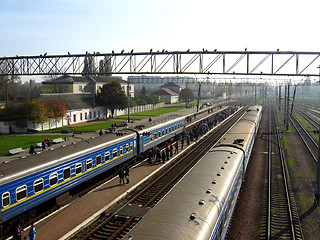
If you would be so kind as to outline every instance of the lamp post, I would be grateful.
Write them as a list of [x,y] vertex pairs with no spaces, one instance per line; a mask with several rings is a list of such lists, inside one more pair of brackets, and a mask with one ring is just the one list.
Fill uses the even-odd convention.
[[[319,134],[318,149],[318,153],[317,170],[316,183],[316,187],[315,191],[317,203],[319,204],[320,200],[320,132]],[[320,66],[318,67],[319,69],[319,84],[320,82]],[[319,97],[319,101],[320,103],[320,99]],[[320,127],[320,124],[319,125]]]
[[128,124],[130,121],[130,90],[129,79],[127,79],[127,93],[128,107]]

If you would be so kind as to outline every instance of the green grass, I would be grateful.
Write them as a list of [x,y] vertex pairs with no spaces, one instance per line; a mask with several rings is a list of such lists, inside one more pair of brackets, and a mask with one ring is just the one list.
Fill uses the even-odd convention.
[[[61,137],[63,138],[67,135],[45,135],[45,133],[59,133],[63,130],[68,130],[70,133],[75,132],[93,132],[98,131],[101,129],[106,129],[111,127],[111,125],[116,123],[118,126],[122,120],[126,120],[128,116],[120,116],[116,118],[120,120],[115,120],[99,121],[97,122],[71,126],[66,126],[58,128],[51,129],[49,130],[39,131],[43,135],[22,135],[24,136],[18,135],[0,136],[0,144],[1,148],[0,151],[0,155],[8,154],[8,150],[21,147],[24,149],[28,149],[32,143],[35,147],[38,142],[42,142],[47,136],[50,140]],[[139,112],[132,115],[130,115],[130,119],[135,120],[140,120],[146,118],[150,116],[157,116],[163,114],[180,110],[185,108],[185,104],[180,104],[182,105],[178,105],[151,110],[143,112]]]
[[78,125],[72,126],[66,126],[58,128],[48,130],[40,131],[43,133],[50,133],[61,132],[61,130],[69,130],[69,132],[93,132],[102,129],[110,128],[112,124],[116,123],[118,125],[122,122],[120,121],[110,120],[106,121],[103,121],[95,122],[91,124],[89,123],[85,125],[76,126]]
[[0,136],[0,143],[1,147],[0,151],[0,155],[8,154],[8,150],[21,147],[24,149],[29,149],[29,148],[32,143],[35,147],[38,142],[42,142],[45,138],[49,138],[52,142],[52,139],[59,138],[63,138],[68,135],[65,135],[60,134],[58,135],[31,135],[19,136],[15,135],[5,136]]
[[[131,114],[130,115],[130,120],[141,120],[146,118],[148,117],[135,116]],[[126,115],[122,116],[119,116],[115,117],[116,119],[127,120],[128,118],[128,116]]]
[[157,116],[168,113],[177,111],[183,109],[185,109],[185,105],[183,104],[179,105],[178,105],[167,107],[156,109],[154,109],[142,112],[134,113],[134,115],[141,116]]

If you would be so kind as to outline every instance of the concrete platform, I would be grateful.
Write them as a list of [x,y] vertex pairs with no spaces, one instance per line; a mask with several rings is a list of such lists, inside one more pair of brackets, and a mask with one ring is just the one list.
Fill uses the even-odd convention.
[[[174,155],[169,161],[164,164],[156,164],[150,165],[145,161],[130,169],[130,183],[125,185],[120,185],[118,176],[111,180],[92,190],[87,194],[73,201],[59,210],[42,220],[35,223],[37,234],[36,239],[44,239],[48,240],[53,239],[66,239],[95,219],[103,212],[112,206],[122,198],[126,196],[127,193],[132,191],[144,181],[171,162],[175,157]],[[178,111],[178,112],[167,114],[153,119],[153,121],[165,121],[172,115],[184,116],[196,113],[196,108],[191,108]],[[201,117],[206,116],[209,108],[205,108],[202,112],[198,114],[197,120]],[[89,133],[81,134],[81,138],[91,137],[94,135],[98,135],[97,131],[96,133]],[[195,143],[191,143],[188,147],[185,144],[183,151],[187,151]],[[148,119],[144,119],[138,123],[141,124],[149,124]],[[128,127],[134,127],[138,122],[130,123]],[[26,236],[29,230],[27,227],[22,237]]]

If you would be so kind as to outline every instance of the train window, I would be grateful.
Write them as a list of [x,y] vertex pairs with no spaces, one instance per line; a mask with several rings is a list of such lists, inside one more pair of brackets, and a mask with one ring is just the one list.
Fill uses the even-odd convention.
[[157,133],[154,134],[154,139],[157,139]]
[[112,156],[113,158],[117,157],[118,153],[116,148],[115,150],[114,148]]
[[96,157],[96,165],[100,165],[102,163],[102,159],[101,155],[100,155]]
[[19,187],[16,189],[16,200],[19,201],[27,197],[27,187],[28,186],[24,185]]
[[168,134],[168,129],[166,129],[166,134]]
[[154,140],[153,139],[153,135],[150,135],[150,141]]
[[2,194],[2,206],[3,208],[10,205],[10,193],[8,192],[6,192]]
[[44,183],[43,179],[39,179],[33,182],[35,183],[33,185],[34,189],[34,193],[36,193],[42,191],[44,188]]
[[163,129],[162,131],[162,136],[166,135],[165,134],[165,131]]
[[123,153],[123,147],[121,145],[120,150],[120,155],[124,154]]
[[111,153],[107,152],[105,154],[105,161],[111,160],[110,159],[110,154]]
[[49,178],[49,185],[52,186],[58,183],[58,173],[54,173],[50,175]]
[[126,144],[126,152],[130,151],[129,150],[129,144]]
[[161,136],[161,132],[159,130],[158,135],[159,139]]
[[92,168],[92,159],[88,159],[90,160],[87,160],[86,165],[86,169],[88,170]]
[[171,131],[171,127],[169,127],[169,134]]
[[[130,145],[130,149],[133,150],[133,143],[131,141]],[[136,142],[134,140],[134,142],[136,146]]]
[[65,168],[63,171],[63,178],[64,180],[70,178],[71,176],[71,170],[68,166],[68,168]]
[[82,171],[82,163],[79,163],[75,165],[75,173],[76,175],[81,173]]

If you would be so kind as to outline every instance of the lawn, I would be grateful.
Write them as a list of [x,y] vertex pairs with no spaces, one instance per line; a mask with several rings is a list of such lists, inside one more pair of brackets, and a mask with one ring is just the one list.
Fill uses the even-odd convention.
[[[38,142],[42,142],[45,138],[49,138],[52,142],[52,139],[59,138],[63,138],[68,135],[65,135],[60,134],[58,135],[23,135],[25,136],[18,135],[0,136],[0,143],[1,147],[0,151],[0,155],[8,154],[8,150],[21,147],[24,149],[30,149],[29,148],[32,143],[35,147],[36,146]],[[28,150],[26,151],[28,154]]]
[[183,104],[179,105],[178,105],[167,107],[166,107],[155,109],[150,110],[142,112],[138,112],[133,114],[135,116],[147,116],[145,117],[153,116],[157,116],[168,113],[177,111],[183,109],[185,109],[185,105]]
[[[120,116],[116,118],[120,120],[114,120],[100,121],[78,125],[61,127],[49,130],[41,131],[42,135],[22,135],[24,136],[18,135],[0,136],[0,145],[1,143],[0,155],[8,154],[8,150],[21,147],[24,149],[29,148],[32,143],[35,147],[38,142],[42,142],[47,136],[50,140],[61,137],[63,138],[67,135],[50,135],[46,136],[45,133],[59,133],[63,130],[69,131],[70,133],[77,132],[91,132],[98,131],[101,129],[105,129],[110,128],[113,123],[119,125],[122,120],[126,120],[128,116]],[[159,115],[177,111],[185,108],[185,104],[180,104],[182,105],[178,105],[140,112],[130,115],[130,120],[139,120],[151,116],[159,116]]]
[[117,124],[118,126],[121,121],[111,120],[107,120],[109,121],[100,121],[89,124],[91,123],[89,123],[82,125],[66,126],[49,130],[41,131],[41,132],[45,133],[49,133],[60,132],[63,130],[65,130],[71,132],[92,132],[97,131],[101,129],[105,129],[110,128],[112,124]]

